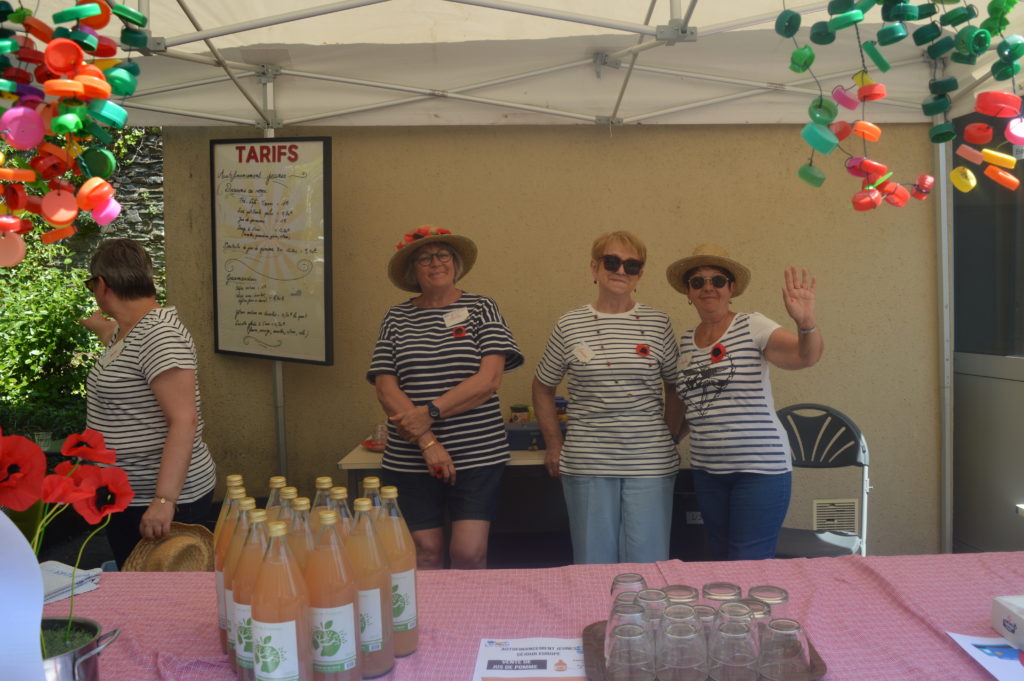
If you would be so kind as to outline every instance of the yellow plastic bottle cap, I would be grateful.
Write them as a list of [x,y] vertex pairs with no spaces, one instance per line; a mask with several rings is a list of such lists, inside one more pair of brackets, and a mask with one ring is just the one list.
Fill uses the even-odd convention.
[[968,168],[961,166],[957,166],[949,174],[950,180],[956,189],[964,193],[970,192],[977,184],[977,180],[973,172]]
[[983,148],[981,152],[984,160],[989,163],[994,165],[1013,170],[1016,164],[1016,160],[1013,156],[1006,154],[987,148]]

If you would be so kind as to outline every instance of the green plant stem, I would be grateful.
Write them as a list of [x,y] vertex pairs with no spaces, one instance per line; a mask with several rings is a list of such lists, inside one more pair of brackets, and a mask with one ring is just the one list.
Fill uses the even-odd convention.
[[65,633],[65,641],[70,637],[71,627],[74,610],[75,583],[78,566],[85,548],[88,543],[94,536],[108,525],[111,515],[109,513],[105,515],[103,522],[90,533],[87,538],[83,541],[78,553],[72,573],[70,604],[67,627]]
[[[32,550],[38,555],[45,534],[45,530],[52,521],[69,507],[69,504],[55,504],[47,510],[44,510],[44,514],[37,527],[35,535],[32,542]],[[48,503],[44,508],[49,505]]]

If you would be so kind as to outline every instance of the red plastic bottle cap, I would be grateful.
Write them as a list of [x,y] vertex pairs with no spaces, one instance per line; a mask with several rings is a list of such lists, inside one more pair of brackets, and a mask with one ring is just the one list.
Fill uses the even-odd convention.
[[1018,145],[1024,145],[1024,118],[1018,117],[1008,121],[1004,129],[1004,136],[1008,142]]
[[24,241],[20,235],[16,233],[6,232],[0,235],[0,267],[13,267],[21,263],[26,254],[26,249]]
[[98,225],[103,226],[108,224],[118,217],[121,211],[121,206],[115,198],[111,197],[98,204],[92,211],[92,216],[94,220]]
[[18,33],[13,36],[13,39],[19,44],[19,49],[27,47],[33,49],[35,48],[35,42],[27,35]]
[[851,134],[852,130],[852,126],[847,121],[835,121],[827,126],[835,134],[837,139],[841,142]]
[[861,86],[858,90],[858,99],[861,101],[873,101],[881,99],[886,96],[886,88],[884,84],[880,83],[872,83]]
[[22,217],[21,222],[21,227],[18,232],[18,233],[23,235],[32,232],[35,227],[34,223],[30,220]]
[[60,190],[49,192],[42,197],[41,214],[44,219],[51,224],[61,226],[69,224],[77,217],[78,209],[74,193]]
[[16,55],[19,60],[26,63],[41,64],[44,59],[44,54],[34,48],[24,47],[17,51]]
[[53,36],[54,29],[37,18],[32,16],[28,16],[23,19],[22,24],[29,34],[45,43],[50,42]]
[[90,63],[82,63],[77,69],[74,76],[88,76],[98,78],[105,80],[106,78],[103,70]]
[[108,58],[116,56],[118,49],[117,43],[112,39],[105,36],[98,36],[97,41],[98,41],[96,50],[92,53],[99,58]]
[[0,215],[0,232],[18,232],[21,228],[21,218],[14,215],[7,214],[5,215]]
[[39,83],[44,83],[49,80],[57,79],[58,75],[51,72],[44,64],[41,64],[35,68],[33,73],[36,81]]
[[38,145],[38,154],[49,154],[61,159],[66,165],[70,166],[72,163],[72,159],[66,150],[50,142],[44,142]]
[[882,200],[881,192],[873,188],[859,191],[853,195],[852,202],[853,208],[858,211],[866,211],[875,209],[881,204]]
[[28,195],[25,210],[37,214],[41,214],[42,197],[35,195]]
[[878,126],[867,121],[860,120],[862,121],[856,121],[853,125],[853,134],[872,142],[878,141],[881,135],[881,130]]
[[910,193],[908,189],[902,185],[893,183],[894,187],[891,192],[885,196],[885,201],[891,205],[898,207],[901,207],[906,204],[910,197]]
[[987,91],[978,94],[976,98],[975,111],[986,115],[998,117],[1015,117],[1020,113],[1021,103],[1021,98],[1013,93],[1004,91]]
[[934,184],[934,177],[927,174],[920,174],[917,179],[911,190],[911,196],[918,200],[925,200],[931,192]]
[[8,184],[3,186],[3,195],[4,201],[10,210],[15,211],[25,210],[27,203],[27,193],[22,184]]
[[42,179],[47,180],[55,177],[67,171],[67,166],[59,158],[49,155],[39,155],[30,160],[29,165],[39,176]]
[[848,173],[856,177],[867,177],[867,172],[863,171],[860,166],[861,162],[865,159],[862,157],[850,157],[845,162],[845,166]]
[[68,180],[59,177],[48,180],[47,186],[54,191],[61,191],[75,194],[75,186]]
[[27,71],[23,69],[15,67],[8,67],[2,71],[3,78],[27,85],[31,84],[32,80],[32,75]]
[[0,115],[0,134],[6,142],[16,149],[25,150],[34,148],[43,140],[45,131],[44,123],[39,113],[32,109],[25,107],[13,107]]
[[44,243],[48,244],[56,242],[69,237],[76,233],[76,229],[73,224],[68,226],[62,227],[45,232],[40,236],[40,240]]
[[92,210],[106,200],[114,195],[115,191],[113,186],[103,178],[99,177],[92,177],[88,179],[79,187],[76,198],[78,205],[81,210]]
[[875,174],[879,176],[884,175],[888,170],[886,165],[867,158],[860,158],[859,169],[867,175]]
[[80,19],[78,24],[97,30],[102,29],[108,25],[111,15],[111,10],[108,4],[102,0],[79,0],[76,4],[81,5],[90,3],[94,3],[100,6],[101,12],[97,15],[92,16]]
[[982,145],[991,142],[993,135],[993,130],[990,125],[983,123],[971,123],[964,128],[964,138],[968,143]]

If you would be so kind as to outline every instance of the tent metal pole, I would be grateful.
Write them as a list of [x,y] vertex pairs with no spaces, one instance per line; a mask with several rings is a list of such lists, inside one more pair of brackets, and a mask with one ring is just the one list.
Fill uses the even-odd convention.
[[496,0],[446,0],[452,2],[520,13],[541,17],[566,21],[645,35],[656,36],[656,28],[633,23],[569,12],[557,11],[553,9]]
[[[701,37],[760,25],[765,23],[774,22],[778,15],[778,10],[771,12],[747,17],[742,20],[723,23],[700,28]],[[794,7],[787,8],[802,15],[826,10],[828,4],[820,2]]]
[[[181,51],[173,50],[152,52],[152,55],[217,67],[222,67],[222,63],[213,58]],[[238,71],[245,71],[258,72],[262,70],[262,66],[239,62],[224,60],[223,63]]]
[[391,0],[344,0],[323,5],[223,26],[214,29],[200,30],[194,33],[184,34],[165,39],[165,45],[171,47],[236,33],[257,29],[298,20],[305,19],[364,6],[386,2]]
[[681,19],[682,15],[681,4],[681,0],[670,0],[670,19]]
[[936,169],[934,191],[938,195],[934,197],[936,215],[938,274],[938,304],[940,355],[940,519],[940,552],[953,553],[953,521],[954,499],[953,493],[954,449],[954,407],[955,403],[954,380],[954,324],[955,308],[953,300],[953,241],[955,224],[953,218],[953,193],[950,188],[950,183],[945,180],[950,170],[952,145],[948,143],[933,146]]
[[[609,120],[614,122],[617,116],[637,59],[639,53],[635,52],[631,56],[630,63],[622,82],[615,104],[612,111],[609,116]],[[681,13],[681,9],[680,0],[671,0],[671,14],[673,19],[677,19]],[[651,0],[644,22],[645,25],[649,25],[657,0]],[[642,44],[644,40],[644,36],[638,36],[637,45]],[[663,44],[661,41],[653,41]]]
[[196,118],[240,125],[252,126],[255,124],[254,120],[241,118],[237,117],[175,109],[164,106],[155,106],[143,104],[134,101],[134,98],[128,98],[121,102],[121,105],[128,108],[159,113],[166,113],[191,118]]
[[[150,90],[138,91],[131,96],[134,98],[142,97],[189,89],[191,88],[222,83],[231,80],[226,76],[221,76],[201,80],[155,88]],[[242,77],[250,77],[255,74],[247,74]]]

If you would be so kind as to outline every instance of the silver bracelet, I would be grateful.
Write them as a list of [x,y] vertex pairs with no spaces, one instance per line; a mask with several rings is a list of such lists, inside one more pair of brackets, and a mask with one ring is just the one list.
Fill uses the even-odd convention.
[[798,328],[798,333],[803,335],[807,334],[811,334],[817,330],[817,326],[816,325],[808,329]]

